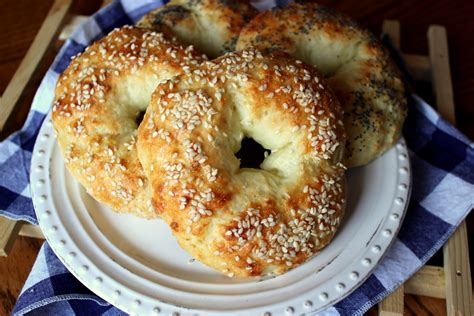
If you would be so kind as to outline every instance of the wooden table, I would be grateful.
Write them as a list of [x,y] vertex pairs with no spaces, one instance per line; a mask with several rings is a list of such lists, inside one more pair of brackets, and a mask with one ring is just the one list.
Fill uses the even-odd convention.
[[[474,1],[464,1],[440,0],[436,1],[360,0],[332,1],[324,0],[318,1],[346,13],[353,17],[376,33],[380,33],[381,24],[384,19],[398,19],[402,26],[402,46],[405,53],[426,54],[427,50],[426,31],[429,24],[440,24],[447,27],[458,128],[474,140],[474,46],[472,42]],[[0,94],[4,90],[30,45],[51,5],[53,0],[2,0],[0,15]],[[18,237],[8,258],[0,258],[0,316],[10,313],[43,241],[30,238]],[[0,134],[2,140],[22,125],[37,87],[47,68],[45,65],[36,72],[34,80],[5,128]],[[407,315],[446,315],[444,300],[408,295],[405,298],[405,308]],[[71,13],[89,15],[100,7],[101,0],[76,0]],[[468,218],[471,263],[474,263],[474,216],[472,213]],[[431,97],[429,89],[421,84],[420,89],[425,92],[423,96],[429,101]],[[377,311],[375,306],[368,313],[375,315]],[[439,263],[441,256],[435,256],[433,261]],[[51,61],[55,53],[51,53],[46,58]]]

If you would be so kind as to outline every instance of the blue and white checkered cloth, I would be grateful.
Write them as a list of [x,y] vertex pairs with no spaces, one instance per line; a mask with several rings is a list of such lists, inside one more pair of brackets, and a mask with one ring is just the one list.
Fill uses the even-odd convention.
[[[429,105],[416,96],[411,96],[408,117],[404,129],[404,136],[409,148],[413,171],[413,184],[411,200],[403,225],[392,247],[370,277],[348,297],[321,313],[325,315],[350,315],[361,314],[388,295],[426,263],[429,258],[445,243],[474,205],[474,144],[437,114]],[[80,52],[93,41],[105,35],[117,26],[133,23],[146,12],[162,4],[160,1],[142,1],[124,0],[113,3],[96,14],[77,30],[63,47],[40,85],[27,120],[22,130],[12,135],[0,144],[0,214],[16,220],[24,220],[37,225],[29,188],[29,173],[32,150],[41,124],[52,103],[54,87],[59,74],[67,67],[70,57]],[[91,292],[83,285],[65,268],[45,241],[13,312],[14,316],[29,313],[35,315],[55,314],[64,315],[120,315],[124,313]]]

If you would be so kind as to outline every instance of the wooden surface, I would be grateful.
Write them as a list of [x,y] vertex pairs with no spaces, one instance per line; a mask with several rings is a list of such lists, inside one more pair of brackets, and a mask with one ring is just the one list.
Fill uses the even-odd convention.
[[445,274],[443,268],[429,265],[426,265],[419,270],[415,275],[404,284],[405,292],[409,294],[421,295],[421,293],[427,293],[426,295],[430,297],[439,298],[446,298],[445,285]]
[[14,305],[23,285],[36,258],[36,254],[44,240],[21,237],[17,237],[17,238],[9,255],[8,259],[2,258],[0,260],[0,315],[9,315]]
[[460,315],[462,314],[473,315],[474,311],[472,308],[473,300],[472,294],[469,290],[469,286],[472,290],[472,285],[471,274],[469,270],[469,259],[468,254],[464,253],[462,250],[465,246],[467,235],[467,229],[464,222],[457,230],[449,240],[443,250],[444,256],[444,266],[446,278],[446,300],[448,315]]
[[449,60],[449,48],[446,41],[447,33],[445,27],[434,25],[428,29],[429,56],[432,65],[439,65],[432,69],[432,74],[433,82],[432,80],[433,91],[436,91],[436,102],[440,115],[454,125],[456,125],[455,106],[454,101],[450,67]]
[[378,306],[379,310],[378,315],[381,316],[402,316],[404,313],[404,285],[402,285],[397,289],[389,296],[384,299]]
[[0,100],[0,130],[3,128],[14,107],[18,103],[27,83],[37,68],[39,62],[44,56],[49,46],[55,38],[66,15],[71,5],[72,0],[56,0],[53,4],[39,31],[11,80],[11,84],[4,91]]
[[0,217],[0,256],[4,256],[8,253],[12,246],[17,234],[19,231],[21,226],[20,222],[9,221],[8,219]]
[[24,223],[21,227],[21,228],[18,235],[27,237],[31,237],[39,239],[45,239],[44,235],[40,227],[39,226],[27,223]]
[[[440,291],[446,299],[447,311],[448,316],[467,315],[472,315],[472,288],[466,227],[466,223],[462,222],[460,226],[443,248],[444,259],[443,261],[444,269],[442,269],[445,278],[444,287],[439,287],[442,283],[437,275],[421,271],[405,284],[414,286],[418,294],[439,297]],[[436,25],[431,25],[428,30],[428,34],[430,70],[430,79],[432,83],[432,90],[435,94],[435,103],[440,114],[452,124],[456,124],[455,110],[449,60],[449,49],[446,30],[444,26]],[[378,307],[379,315],[391,316],[402,315],[404,310],[404,284],[392,294],[379,303]],[[399,20],[385,20],[382,27],[384,33],[388,34],[394,46],[400,50],[400,40],[401,34]],[[436,269],[431,266],[426,266],[422,270]],[[421,285],[425,278],[427,286]],[[418,64],[411,69],[419,69]],[[414,60],[407,60],[408,65]]]
[[[474,74],[474,46],[471,39],[474,26],[472,15],[474,11],[474,1],[431,0],[419,1],[405,1],[389,0],[385,1],[367,0],[331,1],[320,1],[353,17],[376,33],[380,33],[382,21],[388,19],[398,19],[401,23],[401,45],[407,54],[425,55],[428,51],[428,43],[426,33],[429,25],[434,24],[444,25],[447,29],[449,45],[452,81],[458,128],[474,140]],[[2,0],[2,10],[0,10],[0,93],[2,94],[32,42],[53,2],[52,0]],[[42,241],[20,236],[16,241],[8,258],[0,258],[0,316],[10,312],[33,263]],[[22,125],[37,86],[54,56],[54,51],[46,54],[47,63],[34,72],[32,84],[27,88],[13,114],[0,134],[1,140]],[[405,315],[446,315],[445,300],[411,295],[405,295]],[[82,0],[73,2],[72,13],[89,15],[100,7],[100,0],[88,1]],[[467,226],[471,250],[470,255],[473,263],[473,238],[474,230],[472,214],[468,219]],[[419,89],[426,92],[429,85],[419,84]],[[367,314],[377,316],[377,309],[373,308]],[[430,94],[422,95],[429,101],[434,101]]]
[[[465,250],[468,247],[467,242],[467,227],[464,221],[456,231],[443,248],[444,260],[444,267],[446,286],[446,302],[448,315],[473,315],[472,304],[473,299],[472,294],[472,285],[471,274],[469,268],[469,257]],[[430,58],[432,66],[433,85],[433,89],[436,93],[436,104],[441,115],[454,125],[456,124],[456,120],[451,77],[449,62],[449,48],[447,42],[447,33],[444,27],[437,25],[432,25],[428,31],[428,37],[430,52]]]

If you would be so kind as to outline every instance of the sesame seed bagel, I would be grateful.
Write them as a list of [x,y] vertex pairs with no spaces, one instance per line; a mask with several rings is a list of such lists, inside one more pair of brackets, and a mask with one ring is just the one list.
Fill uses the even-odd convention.
[[347,17],[332,11],[316,3],[292,3],[285,7],[278,7],[260,14],[243,28],[236,49],[243,49],[252,46],[267,52],[283,51],[311,65],[316,66],[324,75],[344,108],[344,120],[347,136],[344,164],[350,167],[365,165],[386,151],[399,139],[402,127],[407,111],[403,85],[398,71],[390,59],[389,54],[372,34],[358,26],[355,22]]
[[193,67],[203,59],[190,47],[185,48],[174,42],[164,39],[162,34],[152,31],[129,26],[125,26],[112,32],[90,46],[81,54],[75,57],[60,77],[55,91],[56,95],[53,107],[52,118],[59,145],[64,157],[67,168],[94,198],[120,212],[131,213],[148,219],[158,216],[151,205],[151,190],[136,153],[136,137],[139,113],[146,109],[153,91],[160,82],[177,74],[184,68]]
[[258,13],[256,9],[251,6],[249,0],[171,0],[170,2],[148,13],[138,22],[137,26],[151,28],[170,36],[175,36],[184,43],[195,46],[198,50],[213,58],[217,57],[227,52],[234,51],[235,47],[240,31],[245,24]]
[[[139,156],[153,190],[152,199],[154,206],[171,228],[180,245],[198,260],[230,276],[248,277],[282,273],[302,263],[328,244],[333,237],[344,213],[345,189],[344,167],[339,163],[342,157],[345,138],[340,105],[314,68],[295,60],[273,56],[263,56],[259,51],[250,50],[227,54],[213,61],[203,63],[193,71],[188,71],[158,86],[154,93],[139,130],[137,145]],[[257,169],[240,167],[240,163],[234,154],[239,151],[243,137],[250,137],[272,152]],[[170,139],[159,137],[166,133]]]

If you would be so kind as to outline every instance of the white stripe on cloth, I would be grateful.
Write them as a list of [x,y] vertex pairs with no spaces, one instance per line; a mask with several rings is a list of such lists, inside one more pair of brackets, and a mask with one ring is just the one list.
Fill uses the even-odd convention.
[[21,193],[22,196],[28,198],[32,199],[31,198],[31,191],[29,185],[28,186],[27,185]]
[[1,143],[1,147],[0,154],[0,164],[4,163],[9,159],[17,152],[22,149],[15,143],[7,140]]
[[[458,225],[460,221],[470,209],[474,208],[474,185],[468,183],[452,174],[447,174],[431,193],[422,201],[420,203],[423,207],[446,222],[452,225]],[[445,198],[449,195],[449,199]]]
[[37,92],[33,100],[31,109],[33,109],[42,113],[45,114],[48,112],[54,99],[54,93],[58,76],[59,75],[50,68],[47,72],[37,91]]
[[336,316],[340,315],[336,309],[337,308],[331,307],[328,308],[320,312],[316,313],[311,313],[307,315],[328,316]]
[[83,24],[78,26],[72,33],[70,38],[82,45],[88,46],[91,40],[91,39],[101,37],[106,34],[102,34],[102,30],[94,19],[88,18]]
[[416,255],[402,242],[397,237],[396,239],[384,257],[382,263],[375,268],[374,274],[383,286],[387,289],[391,289],[397,286],[401,283],[401,280],[405,280],[421,267],[422,264]]
[[131,17],[129,18],[135,19],[136,15],[137,15],[136,12],[142,12],[143,7],[151,5],[158,7],[158,6],[162,5],[163,1],[149,0],[145,0],[141,1],[122,1],[122,5],[125,11]]

